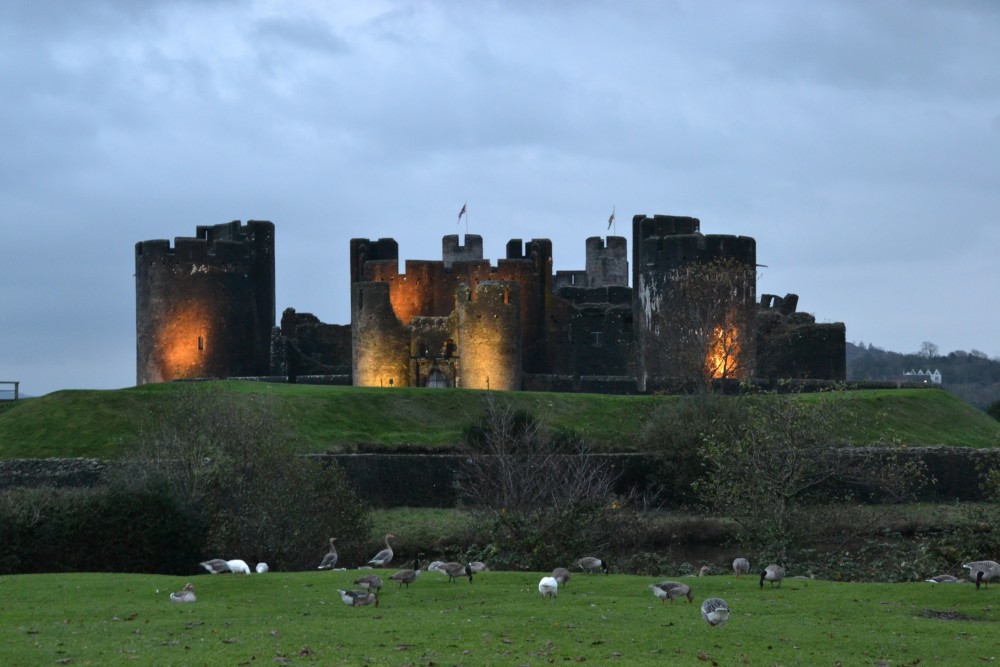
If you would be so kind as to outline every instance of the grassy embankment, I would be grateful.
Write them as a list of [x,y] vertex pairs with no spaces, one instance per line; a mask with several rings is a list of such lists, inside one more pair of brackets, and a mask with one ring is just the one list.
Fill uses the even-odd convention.
[[[350,586],[358,571],[199,576],[188,579],[155,575],[78,574],[0,577],[0,663],[11,666],[66,664],[84,665],[299,664],[350,665],[448,664],[477,665],[565,664],[692,665],[970,665],[994,661],[1000,650],[998,590],[976,589],[971,585],[866,584],[787,580],[781,588],[759,587],[755,577],[711,576],[691,580],[696,604],[657,602],[647,587],[659,578],[575,574],[556,600],[544,601],[537,592],[538,573],[487,572],[472,584],[425,572],[410,589],[399,590],[391,583],[381,592],[381,607],[345,607],[335,589]],[[733,611],[728,625],[712,629],[700,618],[699,603],[709,596],[724,597]],[[166,595],[189,580],[195,583],[199,601],[193,604],[172,604]]]
[[[387,389],[228,382],[153,385],[117,390],[70,390],[0,406],[0,458],[75,457],[114,458],[121,450],[121,444],[136,436],[143,421],[161,414],[166,397],[183,390],[269,395],[298,434],[303,452],[350,451],[360,449],[415,450],[445,450],[460,442],[463,429],[483,413],[487,392],[460,390]],[[989,447],[1000,445],[1000,422],[943,390],[866,390],[801,395],[801,401],[834,400],[845,406],[844,417],[831,437],[835,442],[862,445],[893,441],[913,446],[926,445]],[[582,433],[596,450],[636,451],[646,417],[664,402],[684,399],[667,396],[617,396],[582,394],[512,392],[497,395],[541,418],[552,429]]]

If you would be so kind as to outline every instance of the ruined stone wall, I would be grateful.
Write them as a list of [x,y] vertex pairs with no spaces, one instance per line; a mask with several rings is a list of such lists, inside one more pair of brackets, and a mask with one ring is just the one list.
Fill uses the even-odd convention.
[[474,289],[467,285],[462,285],[457,292],[456,307],[458,318],[458,348],[461,361],[459,387],[472,389],[521,390],[520,304],[518,284],[511,281],[482,281]]
[[764,379],[790,378],[840,381],[846,380],[846,326],[842,323],[817,324],[814,317],[808,313],[796,312],[799,296],[787,293],[784,297],[766,294],[761,297],[756,319],[757,355],[757,377]]
[[290,382],[295,382],[297,377],[312,375],[343,375],[352,373],[352,334],[350,325],[336,325],[323,323],[312,313],[298,313],[292,307],[283,311],[280,326],[272,337],[271,364],[271,374],[287,375]]
[[197,227],[197,238],[176,237],[173,248],[167,240],[142,241],[135,245],[136,275],[136,316],[137,384],[189,378],[223,378],[235,375],[264,375],[269,371],[271,335],[275,317],[274,225],[265,221],[249,221],[245,225],[235,221],[221,225]]

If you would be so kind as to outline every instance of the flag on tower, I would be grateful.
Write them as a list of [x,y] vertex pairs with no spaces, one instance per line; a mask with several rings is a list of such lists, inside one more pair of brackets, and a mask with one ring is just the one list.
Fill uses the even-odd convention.
[[464,203],[458,215],[458,218],[457,223],[460,223],[461,219],[465,214],[466,216],[467,208],[467,203],[468,202]]
[[614,208],[613,206],[613,211],[608,220],[608,229],[610,230],[615,221],[615,215]]

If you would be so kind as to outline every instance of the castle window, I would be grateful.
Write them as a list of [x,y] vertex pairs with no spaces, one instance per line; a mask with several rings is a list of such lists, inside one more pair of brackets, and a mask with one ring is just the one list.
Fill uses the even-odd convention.
[[594,347],[601,347],[601,337],[602,331],[593,331],[590,332],[594,339]]
[[455,342],[451,339],[449,339],[445,342],[444,357],[447,358],[451,358],[455,353],[457,349]]
[[202,336],[198,336],[197,343],[197,348],[200,352],[204,350],[204,340]]

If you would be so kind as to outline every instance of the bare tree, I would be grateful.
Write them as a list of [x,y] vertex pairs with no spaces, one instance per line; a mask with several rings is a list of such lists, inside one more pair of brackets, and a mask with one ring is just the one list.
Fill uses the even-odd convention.
[[614,495],[615,473],[592,454],[580,439],[555,437],[530,415],[498,400],[490,393],[485,416],[466,432],[464,451],[466,458],[460,473],[459,484],[464,501],[486,517],[494,528],[495,538],[511,551],[518,551],[525,559],[522,564],[543,568],[572,555],[584,553],[608,541],[608,523],[626,514],[622,501]]
[[938,346],[932,342],[928,341],[921,342],[920,350],[918,351],[917,356],[928,359],[938,356],[939,350]]
[[806,535],[816,535],[816,514],[825,507],[854,505],[854,521],[838,538],[844,544],[877,522],[881,515],[875,505],[858,500],[875,500],[886,504],[908,500],[925,479],[922,463],[900,457],[891,444],[879,448],[849,449],[835,446],[828,437],[836,420],[841,418],[831,401],[806,399],[796,396],[765,395],[740,398],[744,413],[723,423],[714,423],[705,435],[701,453],[707,465],[707,473],[695,485],[706,507],[738,523],[747,539],[757,544],[765,556],[783,561]]

